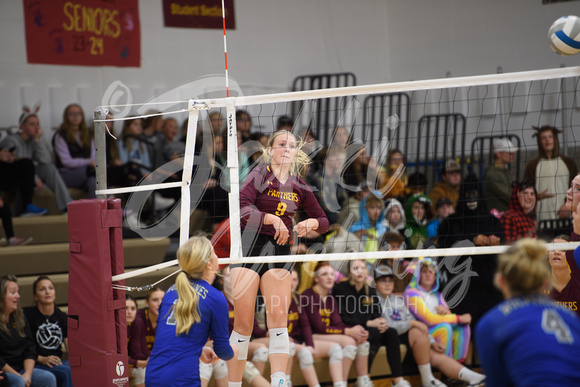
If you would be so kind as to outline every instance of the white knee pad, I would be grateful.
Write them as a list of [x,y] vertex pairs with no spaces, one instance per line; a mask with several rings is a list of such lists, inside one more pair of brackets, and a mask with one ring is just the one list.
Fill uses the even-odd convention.
[[296,355],[296,346],[294,342],[289,342],[289,357],[292,357]]
[[302,348],[298,353],[298,358],[301,371],[302,370],[312,367],[313,365],[314,360],[311,351],[306,348]]
[[259,370],[255,367],[255,365],[250,362],[246,362],[246,363],[243,374],[243,379],[247,381],[250,385],[253,380],[256,377],[260,374]]
[[250,340],[250,336],[242,335],[236,332],[237,331],[232,331],[230,338],[230,344],[235,344],[238,348],[238,360],[247,360],[248,349]]
[[365,342],[360,344],[357,346],[357,356],[368,356],[369,354],[370,346],[369,342]]
[[285,328],[275,328],[269,329],[269,339],[270,337],[269,346],[269,354],[289,354],[289,341],[288,330],[285,326]]
[[227,363],[223,360],[220,359],[218,362],[213,365],[213,369],[214,373],[213,372],[214,379],[221,379],[228,376],[228,372]]
[[254,351],[254,353],[252,359],[253,362],[266,362],[268,359],[268,349],[265,347],[261,347]]
[[335,344],[329,349],[328,353],[329,359],[329,364],[342,363],[343,357],[343,350],[339,344]]
[[210,381],[213,371],[213,365],[211,364],[204,363],[200,361],[199,366],[199,370],[200,378]]
[[357,347],[352,345],[346,345],[346,346],[342,348],[342,352],[343,358],[348,358],[346,359],[354,360],[357,354]]

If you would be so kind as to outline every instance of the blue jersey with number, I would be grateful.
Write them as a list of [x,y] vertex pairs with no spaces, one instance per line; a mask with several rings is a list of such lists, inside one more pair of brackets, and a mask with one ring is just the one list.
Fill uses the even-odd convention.
[[518,297],[506,300],[484,315],[478,324],[476,330],[476,342],[483,370],[487,377],[486,386],[531,386],[535,387],[558,386],[580,386],[580,321],[576,315],[556,304],[546,297],[535,296],[533,297]]
[[176,337],[176,322],[173,313],[173,306],[177,303],[178,297],[176,286],[172,286],[166,293],[161,304],[157,321],[155,344],[152,350],[146,369],[146,386],[200,386],[199,369],[199,359],[202,349],[206,343],[210,334],[214,342],[214,351],[221,359],[228,360],[233,357],[233,352],[229,343],[228,320],[228,308],[226,299],[222,293],[203,280],[196,280],[191,282],[192,286],[199,296],[199,309],[201,321],[192,325],[188,334],[182,334]]

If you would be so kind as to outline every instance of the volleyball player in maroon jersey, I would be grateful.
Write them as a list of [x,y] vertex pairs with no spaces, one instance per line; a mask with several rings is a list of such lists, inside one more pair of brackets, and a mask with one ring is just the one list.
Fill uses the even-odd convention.
[[[262,162],[249,174],[240,191],[240,201],[243,256],[290,255],[290,232],[294,231],[298,237],[305,237],[311,230],[323,233],[328,230],[329,222],[313,194],[298,173],[302,167],[310,162],[308,156],[302,151],[294,135],[290,131],[280,130],[271,135],[262,154]],[[234,330],[229,340],[239,347],[238,359],[233,359],[228,363],[230,387],[240,387],[243,371],[247,356],[247,349],[253,326],[256,297],[259,287],[264,298],[267,316],[269,337],[269,359],[272,371],[271,386],[284,386],[289,349],[289,342],[287,320],[291,289],[291,272],[292,262],[287,263],[235,264],[230,266],[235,312]],[[304,210],[309,218],[293,226],[293,218],[299,207]]]

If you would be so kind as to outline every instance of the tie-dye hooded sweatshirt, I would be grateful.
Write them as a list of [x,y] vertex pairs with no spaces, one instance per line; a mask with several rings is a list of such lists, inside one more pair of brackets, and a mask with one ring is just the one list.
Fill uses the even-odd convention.
[[432,289],[428,291],[419,285],[420,280],[421,268],[424,264],[435,265],[437,264],[429,258],[419,257],[416,264],[409,265],[409,269],[414,270],[413,275],[413,279],[404,291],[404,300],[410,312],[414,315],[416,319],[426,324],[430,327],[442,323],[456,324],[460,321],[458,315],[450,313],[443,315],[438,314],[435,309],[439,305],[443,305],[448,311],[449,309],[442,295],[438,290],[439,286],[439,272],[436,273],[436,280]]

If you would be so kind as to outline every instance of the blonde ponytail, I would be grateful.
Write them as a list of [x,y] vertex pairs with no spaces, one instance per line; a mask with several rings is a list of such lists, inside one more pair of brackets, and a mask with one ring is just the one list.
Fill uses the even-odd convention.
[[499,255],[498,266],[498,271],[504,278],[513,296],[541,293],[544,285],[550,274],[548,264],[546,259],[548,251],[544,242],[529,238],[523,238],[511,247],[503,254]]
[[204,273],[207,263],[211,260],[212,248],[210,241],[204,237],[192,237],[182,246],[177,250],[177,259],[182,270],[178,275],[175,282],[178,294],[178,300],[175,306],[174,314],[176,321],[176,335],[188,334],[192,325],[201,321],[201,316],[198,308],[199,304],[199,296],[190,281],[199,279]]

